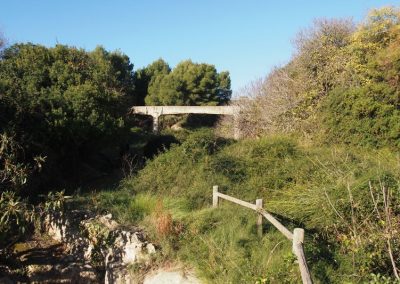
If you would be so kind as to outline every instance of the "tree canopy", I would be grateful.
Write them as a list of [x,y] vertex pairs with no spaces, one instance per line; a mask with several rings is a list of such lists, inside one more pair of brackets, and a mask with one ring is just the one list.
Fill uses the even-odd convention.
[[139,69],[135,72],[135,83],[136,105],[145,105],[145,98],[148,93],[149,85],[154,84],[154,81],[159,77],[170,74],[171,69],[167,63],[162,59],[160,58],[147,66],[143,68]]
[[18,144],[23,146],[24,160],[39,154],[46,156],[49,163],[63,159],[63,165],[68,166],[69,162],[83,159],[95,151],[122,129],[124,116],[128,107],[133,101],[133,66],[126,55],[119,52],[109,52],[100,46],[91,52],[62,45],[58,45],[52,48],[28,43],[29,44],[15,44],[5,49],[0,60],[0,126],[1,132],[13,137]]
[[230,81],[230,77],[228,72],[222,72],[218,73],[216,69],[213,65],[205,64],[197,64],[189,60],[181,62],[172,70],[162,60],[158,60],[138,73],[138,77],[143,78],[147,78],[143,81],[148,82],[147,87],[147,95],[144,102],[148,105],[219,105],[228,102],[231,96]]

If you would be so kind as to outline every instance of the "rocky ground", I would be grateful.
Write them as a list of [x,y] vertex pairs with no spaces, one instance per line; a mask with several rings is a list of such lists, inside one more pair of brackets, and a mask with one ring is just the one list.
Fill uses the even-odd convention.
[[192,274],[175,267],[158,267],[153,265],[153,261],[158,252],[155,245],[146,241],[145,235],[138,228],[123,229],[113,220],[111,215],[95,215],[89,212],[80,210],[74,210],[63,214],[55,213],[46,217],[43,223],[42,233],[38,233],[31,239],[15,244],[5,252],[0,250],[0,284],[19,283],[101,283],[110,284],[114,283],[149,284],[161,283],[180,284],[196,284],[200,283]]
[[0,283],[101,283],[102,272],[97,270],[90,265],[84,263],[69,253],[66,245],[43,235],[21,243],[16,243],[11,249],[11,253],[7,257],[3,256],[3,260],[0,266]]

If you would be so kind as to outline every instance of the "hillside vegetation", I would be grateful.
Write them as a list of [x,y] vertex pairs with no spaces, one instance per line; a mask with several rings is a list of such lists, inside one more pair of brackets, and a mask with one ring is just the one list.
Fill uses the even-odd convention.
[[[222,119],[217,129],[195,127],[177,132],[167,129],[158,135],[150,134],[143,128],[144,120],[125,115],[132,104],[218,105],[227,103],[231,97],[229,73],[216,71],[215,66],[184,61],[172,69],[161,59],[135,72],[129,58],[120,52],[110,52],[101,47],[88,51],[61,45],[49,48],[32,44],[17,44],[0,49],[0,239],[1,253],[11,253],[13,242],[32,236],[37,211],[62,210],[64,192],[52,194],[53,190],[66,189],[76,207],[111,213],[124,226],[141,226],[162,250],[153,266],[178,263],[194,268],[204,283],[299,283],[301,279],[291,245],[273,226],[265,222],[263,237],[257,235],[256,213],[224,201],[218,209],[211,209],[212,186],[217,184],[222,192],[250,202],[262,197],[266,209],[290,229],[300,227],[306,230],[305,253],[314,283],[400,283],[400,11],[392,6],[372,11],[364,21],[356,25],[348,19],[316,20],[313,26],[300,32],[295,39],[296,51],[286,65],[274,69],[266,78],[250,83],[233,103],[241,108],[239,120],[243,139],[236,141],[224,135],[230,121]],[[115,179],[111,186],[93,183],[101,178]],[[123,177],[113,174],[122,166]],[[45,204],[39,193],[47,195]]]
[[[152,86],[150,67],[135,71],[130,59],[120,51],[108,51],[100,46],[91,51],[58,44],[52,48],[30,43],[19,43],[8,46],[1,38],[0,43],[0,206],[1,210],[0,223],[0,246],[7,245],[24,236],[26,231],[32,231],[33,204],[43,201],[41,196],[55,190],[66,190],[70,193],[108,175],[112,175],[129,161],[142,162],[143,156],[157,153],[157,142],[144,147],[143,143],[155,137],[134,127],[143,125],[143,119],[135,118],[128,114],[130,107],[136,104],[142,104],[144,99],[143,83]],[[164,84],[170,84],[168,94],[162,96],[166,101],[182,94],[177,91],[183,91],[179,85],[174,85],[175,80],[184,80],[188,89],[184,91],[185,99],[171,102],[175,104],[220,104],[230,99],[230,81],[228,72],[218,73],[213,65],[184,61],[171,71],[171,76],[162,80]],[[167,75],[170,71],[168,65],[164,62],[167,71]],[[184,70],[190,70],[190,77]],[[158,95],[154,95],[152,99],[156,100]],[[143,69],[147,77],[143,78]],[[150,66],[157,66],[157,61]],[[208,96],[212,90],[212,97]]]
[[[237,206],[224,203],[221,209],[211,209],[212,185],[218,185],[223,192],[250,202],[263,197],[266,209],[272,212],[289,228],[302,227],[306,229],[306,254],[315,283],[394,283],[398,277],[400,261],[399,232],[400,227],[399,124],[399,45],[400,14],[396,8],[384,8],[371,12],[367,19],[357,26],[348,20],[316,20],[314,26],[301,32],[296,39],[297,51],[287,65],[275,69],[263,80],[251,83],[245,91],[248,96],[235,102],[241,107],[241,128],[243,136],[256,139],[247,139],[237,142],[216,137],[211,131],[201,130],[182,138],[181,142],[149,161],[137,175],[125,180],[119,189],[127,196],[134,194],[134,200],[107,192],[94,198],[97,208],[109,208],[125,222],[139,222],[152,233],[152,237],[162,245],[165,258],[188,263],[197,268],[199,274],[210,283],[297,283],[301,280],[289,244],[271,225],[265,224],[265,235],[259,240],[255,226],[255,214]],[[122,212],[121,208],[129,208],[128,213]],[[225,128],[222,121],[219,132]]]
[[258,198],[263,198],[266,209],[272,212],[289,228],[302,227],[306,229],[306,256],[316,283],[358,283],[373,279],[371,273],[389,276],[394,275],[389,253],[388,243],[398,266],[399,246],[399,159],[387,150],[366,151],[358,148],[306,146],[289,137],[266,137],[258,140],[228,141],[217,138],[208,130],[202,130],[189,135],[185,141],[153,159],[134,177],[126,179],[122,184],[117,195],[113,192],[106,192],[90,197],[98,209],[106,208],[125,223],[141,223],[151,234],[152,238],[161,244],[165,259],[171,259],[190,264],[197,268],[199,274],[211,283],[298,283],[300,279],[298,268],[291,253],[291,243],[269,224],[264,224],[265,234],[261,239],[257,237],[256,214],[247,209],[224,202],[221,209],[211,209],[212,185],[219,185],[222,192],[253,203]]
[[399,100],[400,21],[399,9],[388,7],[371,11],[367,18],[356,27],[349,19],[317,19],[312,26],[299,32],[295,39],[295,52],[291,60],[284,66],[275,68],[266,78],[251,83],[241,92],[249,97],[237,102],[242,108],[242,131],[248,136],[258,136],[268,133],[295,132],[318,143],[342,143],[376,147],[389,146],[399,147],[400,136],[399,121]]

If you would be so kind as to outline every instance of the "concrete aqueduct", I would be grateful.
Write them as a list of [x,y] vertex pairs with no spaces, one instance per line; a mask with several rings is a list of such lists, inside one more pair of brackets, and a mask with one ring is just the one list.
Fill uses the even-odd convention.
[[131,108],[131,113],[136,114],[148,115],[153,117],[153,131],[158,132],[159,117],[162,115],[187,114],[210,114],[225,115],[229,115],[233,116],[234,125],[233,126],[234,138],[237,139],[240,137],[237,115],[238,117],[239,108],[235,106],[135,106]]

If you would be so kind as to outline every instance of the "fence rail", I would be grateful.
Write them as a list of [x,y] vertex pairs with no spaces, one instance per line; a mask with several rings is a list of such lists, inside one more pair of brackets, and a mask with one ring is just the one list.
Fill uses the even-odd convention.
[[262,216],[266,219],[288,239],[292,241],[292,248],[293,252],[297,258],[302,279],[302,282],[308,284],[312,284],[311,276],[310,275],[305,256],[303,247],[304,241],[304,229],[300,228],[295,228],[293,233],[290,231],[274,217],[272,215],[262,208],[263,204],[262,199],[257,199],[255,204],[247,202],[225,194],[218,192],[218,186],[213,186],[213,207],[217,208],[219,203],[219,199],[224,199],[234,203],[253,210],[258,213],[257,219],[258,233],[262,236]]

